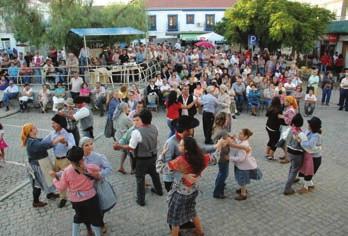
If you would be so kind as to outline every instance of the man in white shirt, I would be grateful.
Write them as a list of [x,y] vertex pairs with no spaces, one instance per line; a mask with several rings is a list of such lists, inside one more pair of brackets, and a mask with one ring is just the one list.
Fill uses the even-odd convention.
[[100,116],[103,116],[104,114],[104,104],[106,101],[106,91],[105,87],[99,82],[96,82],[96,87],[92,90],[92,94],[96,95],[95,96],[95,98],[94,102],[96,107],[100,112]]
[[314,93],[313,89],[310,89],[308,94],[305,95],[305,104],[304,108],[305,112],[305,116],[309,116],[313,114],[315,107],[315,106],[317,99]]
[[339,106],[339,110],[343,110],[343,107],[345,107],[345,111],[348,111],[348,69],[346,69],[345,72],[345,78],[342,79],[340,85],[340,93]]
[[73,76],[70,81],[71,87],[71,92],[70,90],[71,96],[74,100],[75,99],[79,96],[81,87],[84,82],[83,80],[79,75],[77,71],[74,71],[73,74]]
[[6,111],[9,111],[9,103],[10,99],[14,99],[17,98],[19,91],[19,89],[17,85],[16,86],[12,80],[9,81],[9,85],[4,91],[4,93],[2,101],[4,107],[6,107]]

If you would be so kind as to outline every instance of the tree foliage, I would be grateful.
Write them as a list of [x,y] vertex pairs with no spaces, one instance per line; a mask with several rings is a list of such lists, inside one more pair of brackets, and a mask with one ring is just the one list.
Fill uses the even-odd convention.
[[[10,27],[15,34],[15,38],[22,42],[28,42],[33,45],[38,46],[45,44],[52,46],[60,47],[67,44],[68,37],[68,33],[71,28],[90,27],[96,28],[101,27],[123,27],[127,26],[136,28],[145,31],[147,30],[146,19],[146,15],[143,0],[133,0],[129,5],[121,4],[117,4],[104,7],[96,7],[92,5],[93,1],[79,0],[54,0],[46,1],[48,5],[48,20],[44,21],[43,13],[39,11],[29,4],[27,0],[0,0],[0,13],[5,21]],[[132,37],[117,38],[120,40],[130,40]]]
[[253,34],[259,38],[259,42],[261,49],[266,47],[272,50],[279,48],[280,46],[291,47],[297,52],[306,52],[312,49],[315,41],[320,35],[324,34],[328,23],[334,18],[333,14],[328,10],[314,6],[286,0],[240,0],[232,7],[225,12],[225,22],[223,22],[225,29],[224,35],[228,40],[242,44],[243,46],[247,46],[247,41],[248,35]]

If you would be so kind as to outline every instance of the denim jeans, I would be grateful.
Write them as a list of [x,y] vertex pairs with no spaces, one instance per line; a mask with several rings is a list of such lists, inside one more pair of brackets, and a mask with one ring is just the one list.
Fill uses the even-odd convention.
[[331,88],[324,88],[322,92],[322,104],[324,104],[324,103],[328,105],[329,104],[332,90]]
[[222,163],[218,163],[219,170],[218,174],[216,178],[214,192],[213,191],[213,196],[223,196],[224,194],[225,181],[227,178],[229,174],[229,162],[226,162]]
[[167,124],[170,130],[168,137],[168,138],[174,135],[175,133],[175,122],[173,120],[169,120],[167,117]]
[[236,104],[238,112],[242,112],[243,109],[244,97],[243,95],[236,95]]
[[285,192],[291,191],[292,187],[291,187],[294,182],[294,181],[303,162],[303,154],[297,155],[293,155],[295,154],[288,153],[288,157],[290,161],[290,167],[288,177],[288,179],[285,186]]
[[9,103],[10,99],[13,99],[17,97],[18,95],[18,93],[4,93],[3,98],[3,104],[5,107],[9,106]]

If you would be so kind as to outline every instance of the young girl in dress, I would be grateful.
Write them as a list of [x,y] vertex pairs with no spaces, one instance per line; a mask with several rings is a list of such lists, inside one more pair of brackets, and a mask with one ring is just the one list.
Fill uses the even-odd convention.
[[8,146],[4,139],[4,132],[2,124],[0,122],[0,160],[1,162],[5,162],[5,148],[9,147]]
[[[242,149],[235,150],[231,149],[228,159],[234,162],[234,166],[235,178],[240,188],[235,192],[239,195],[234,199],[239,201],[247,199],[247,192],[246,185],[250,183],[250,179],[259,180],[262,178],[262,172],[257,168],[257,164],[255,158],[251,154],[251,152],[247,152]],[[249,147],[250,149],[249,138],[254,134],[248,129],[242,129],[239,134],[237,139],[235,137],[237,143],[242,146]]]

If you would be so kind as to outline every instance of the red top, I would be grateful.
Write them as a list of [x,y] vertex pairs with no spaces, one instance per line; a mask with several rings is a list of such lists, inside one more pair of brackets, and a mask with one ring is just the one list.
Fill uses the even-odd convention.
[[[169,160],[168,165],[169,169],[174,170],[180,172],[184,174],[193,174],[193,171],[190,165],[186,159],[185,156],[180,156],[170,161]],[[204,158],[204,169],[207,167],[211,158],[210,157],[208,154],[205,154],[203,158]],[[183,182],[186,186],[190,187],[194,184],[190,180],[190,179],[183,177]]]
[[175,103],[173,104],[169,106],[168,107],[166,103],[167,111],[167,115],[166,115],[168,119],[174,120],[178,119],[180,115],[179,111],[182,107],[182,104],[180,103]]

